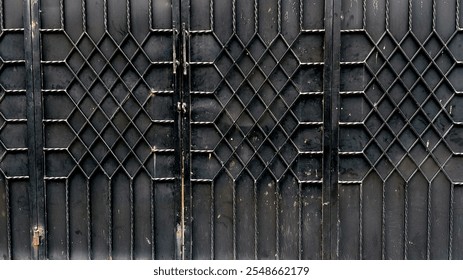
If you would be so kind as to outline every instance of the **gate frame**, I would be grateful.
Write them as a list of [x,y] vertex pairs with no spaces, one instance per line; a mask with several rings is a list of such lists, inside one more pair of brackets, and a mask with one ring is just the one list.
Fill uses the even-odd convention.
[[[337,186],[339,166],[338,159],[338,149],[333,147],[339,147],[339,99],[340,77],[340,25],[341,1],[331,0],[324,0],[325,18],[324,22],[325,38],[323,85],[323,165],[322,204],[322,259],[337,259],[338,225],[338,190]],[[32,259],[46,259],[47,255],[46,220],[43,151],[44,147],[43,138],[41,76],[40,0],[23,0],[24,8],[24,30],[27,100],[27,124],[28,138],[28,148],[30,184],[29,199],[31,214],[30,220],[31,254]],[[191,51],[188,31],[190,27],[190,0],[172,0],[172,27],[177,35],[173,39],[173,50],[178,56],[174,55],[174,100],[180,105],[177,117],[178,146],[179,150],[176,154],[179,167],[178,181],[179,185],[174,194],[177,204],[177,231],[172,233],[176,236],[176,259],[191,259],[191,248],[193,241],[191,226],[192,200],[191,175],[186,171],[190,170],[190,114],[189,107],[185,106],[190,98],[189,87],[191,82],[188,63]]]
[[339,169],[338,155],[339,137],[339,100],[340,78],[340,27],[341,1],[333,0],[325,0],[325,48],[324,53],[325,57],[324,72],[324,109],[323,154],[323,165],[322,206],[322,259],[337,259],[338,219],[338,190],[337,185]]
[[31,223],[30,227],[31,243],[31,258],[41,260],[46,258],[47,239],[45,238],[46,232],[45,201],[44,184],[43,179],[44,175],[43,164],[43,126],[41,121],[42,115],[41,76],[41,67],[40,63],[41,57],[39,27],[40,29],[40,13],[39,0],[24,0],[24,34],[25,50],[26,72],[27,106],[27,125],[28,141],[29,175],[30,181],[29,201],[31,212]]

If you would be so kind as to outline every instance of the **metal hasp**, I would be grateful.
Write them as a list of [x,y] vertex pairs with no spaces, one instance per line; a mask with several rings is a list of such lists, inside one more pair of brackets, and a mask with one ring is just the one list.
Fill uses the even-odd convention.
[[41,241],[44,237],[44,231],[43,227],[35,227],[33,231],[32,246],[37,247],[41,245]]

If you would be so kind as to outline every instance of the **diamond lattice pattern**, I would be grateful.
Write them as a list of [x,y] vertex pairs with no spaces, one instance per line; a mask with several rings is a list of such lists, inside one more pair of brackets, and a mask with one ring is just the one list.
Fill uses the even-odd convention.
[[[120,171],[133,178],[138,172],[143,172],[155,179],[166,179],[174,177],[174,160],[173,151],[174,124],[172,60],[172,30],[164,29],[154,30],[150,32],[132,31],[129,26],[122,26],[124,32],[112,32],[111,26],[99,33],[97,27],[89,33],[84,29],[79,32],[74,31],[79,27],[67,26],[63,30],[45,29],[41,32],[44,46],[43,77],[45,104],[44,120],[45,124],[45,147],[46,175],[49,179],[66,177],[76,170],[90,177],[96,172],[103,172],[109,179]],[[157,160],[163,164],[156,164]]]
[[[276,181],[280,180],[285,173],[292,172],[299,181],[321,181],[321,173],[322,80],[321,57],[308,57],[305,42],[312,39],[322,45],[322,36],[317,34],[302,35],[293,42],[289,42],[280,34],[268,43],[257,34],[245,43],[236,33],[223,43],[215,36],[197,35],[191,39],[193,43],[207,40],[210,48],[218,52],[210,67],[201,65],[208,58],[199,51],[192,53],[193,74],[203,75],[203,79],[193,78],[192,118],[193,150],[193,168],[198,167],[193,173],[194,178],[213,180],[222,169],[235,180],[244,173],[256,180],[267,170]],[[212,168],[205,170],[200,167],[209,164]],[[211,136],[201,135],[208,132]],[[206,141],[203,137],[210,137]]]
[[455,52],[455,45],[459,44],[462,33],[456,33],[449,39],[444,39],[436,32],[432,32],[423,42],[412,31],[399,40],[387,30],[377,41],[364,31],[359,31],[343,35],[341,83],[341,156],[355,158],[357,166],[353,167],[350,160],[341,161],[341,181],[360,181],[373,171],[386,181],[396,170],[406,182],[416,174],[421,174],[430,182],[440,172],[447,173],[452,182],[461,182],[461,177],[455,167],[461,162],[460,153],[461,123],[455,109],[461,106],[460,83],[456,77],[461,75],[461,69],[458,65],[458,52]]

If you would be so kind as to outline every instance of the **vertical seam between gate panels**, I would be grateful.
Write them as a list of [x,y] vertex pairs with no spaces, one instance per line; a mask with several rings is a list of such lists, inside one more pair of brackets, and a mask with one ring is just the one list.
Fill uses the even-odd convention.
[[[30,230],[31,240],[30,244],[32,244],[32,236],[34,229],[37,225],[38,220],[34,209],[36,209],[36,191],[34,190],[38,185],[34,183],[35,177],[35,157],[36,159],[35,151],[35,121],[34,123],[35,115],[34,100],[33,63],[32,28],[32,2],[28,0],[23,1],[24,7],[24,40],[25,44],[24,46],[26,70],[26,80],[27,118],[28,140],[28,150],[29,172],[30,179],[29,186],[30,190],[29,195],[29,203],[31,211],[30,218]],[[10,258],[12,258],[11,245],[11,230],[9,220],[8,221],[8,230]],[[31,259],[37,259],[37,255],[34,248],[31,246]],[[9,188],[7,184],[7,198],[9,198]],[[3,0],[1,3],[3,10]],[[7,201],[7,205],[9,206],[9,201]]]
[[[25,0],[24,3],[25,16],[24,20],[25,26],[25,51],[26,67],[27,107],[28,140],[29,172],[30,183],[29,195],[31,210],[31,238],[33,230],[40,226],[46,229],[45,217],[46,211],[44,206],[45,196],[44,189],[42,164],[43,156],[41,152],[43,149],[42,128],[41,115],[42,117],[41,91],[40,40],[39,28],[40,22],[39,0]],[[46,257],[46,238],[42,238],[39,246],[35,248],[31,246],[32,259],[42,259]]]
[[324,112],[323,147],[324,163],[322,197],[322,237],[322,259],[328,259],[332,256],[330,247],[331,239],[331,230],[330,211],[326,210],[331,208],[330,204],[331,178],[331,163],[332,163],[330,147],[330,134],[332,130],[331,115],[329,112],[331,109],[331,103],[330,93],[332,86],[332,73],[331,69],[332,65],[332,49],[333,45],[332,41],[333,23],[333,10],[334,8],[332,0],[327,0],[325,3],[325,20],[324,24],[325,32],[325,47],[324,58],[325,62],[324,69],[324,102],[323,107]]
[[180,45],[178,50],[179,58],[180,75],[177,70],[177,75],[174,79],[178,86],[174,89],[177,93],[178,101],[181,105],[178,111],[178,146],[180,149],[178,156],[179,166],[180,200],[179,211],[180,216],[178,221],[180,228],[180,243],[177,251],[179,252],[178,259],[192,259],[192,225],[191,223],[192,207],[190,174],[190,166],[189,162],[190,158],[189,152],[190,146],[189,127],[189,111],[183,112],[184,104],[188,107],[190,106],[188,90],[189,90],[190,78],[191,73],[187,68],[188,51],[189,47],[187,37],[185,33],[189,28],[190,24],[189,20],[190,0],[179,0],[175,2],[178,12],[173,6],[173,11],[178,13],[175,19],[177,23],[179,32],[183,35],[178,37],[177,41]]
[[338,158],[338,116],[339,112],[338,107],[339,83],[340,69],[339,65],[340,57],[340,10],[341,5],[340,1],[332,0],[326,0],[325,5],[325,52],[324,57],[325,61],[324,72],[324,118],[323,143],[324,173],[322,197],[322,259],[337,259],[337,254],[338,230],[337,225],[338,215],[337,208]]
[[[180,170],[181,192],[180,221],[181,225],[180,226],[181,230],[180,235],[180,242],[179,246],[180,256],[181,259],[185,259],[185,214],[186,216],[185,201],[186,196],[185,189],[186,185],[185,184],[185,168],[187,168],[186,161],[189,157],[185,156],[186,148],[189,147],[189,133],[187,133],[187,127],[189,123],[188,113],[187,115],[181,108],[178,111],[180,123],[180,141],[182,149],[180,156]],[[188,36],[187,29],[190,27],[182,20],[181,30],[182,34],[182,47],[181,49],[183,61],[181,63],[183,66],[183,75],[179,75],[180,79],[182,79],[181,85],[183,85],[183,90],[180,90],[180,98],[181,106],[182,108],[185,101],[184,99],[185,85],[185,80],[189,80],[190,71],[188,71],[187,54],[187,50],[189,50],[188,41]],[[189,183],[187,187],[191,187]],[[186,152],[189,153],[189,150]],[[184,138],[188,136],[188,138]]]

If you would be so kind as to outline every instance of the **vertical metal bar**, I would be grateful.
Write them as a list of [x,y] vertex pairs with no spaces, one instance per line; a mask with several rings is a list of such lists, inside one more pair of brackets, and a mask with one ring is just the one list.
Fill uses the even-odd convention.
[[[150,192],[150,206],[151,238],[151,257],[153,260],[156,259],[156,255],[155,220],[155,210],[154,203],[156,195],[156,192],[154,178],[156,178],[156,152],[155,147],[152,147],[153,151],[153,175],[150,181],[151,185]],[[153,24],[153,1],[149,1],[148,12],[149,20],[148,18],[149,26],[150,31],[154,29]],[[173,48],[175,53],[175,41],[173,38]],[[173,71],[174,77],[177,72]],[[174,56],[174,62],[175,60],[175,55]],[[176,69],[174,65],[174,70]]]
[[[191,220],[188,215],[188,211],[191,206],[186,204],[192,200],[186,197],[190,195],[190,182],[186,180],[185,176],[189,177],[189,172],[186,171],[188,167],[189,153],[187,150],[189,139],[187,136],[188,127],[187,114],[183,114],[182,110],[179,110],[178,115],[178,136],[180,148],[179,160],[180,182],[180,220],[178,221],[181,230],[180,235],[179,253],[178,258],[181,259],[188,259],[192,257],[186,256],[185,247],[186,231],[185,224]],[[183,70],[184,77],[178,77],[181,79],[179,89],[179,94],[178,98],[183,106],[185,98],[185,92],[188,92],[189,83],[185,82],[188,78],[188,73],[186,70],[186,60],[187,58],[186,53],[187,49],[185,40],[186,38],[185,33],[182,39],[183,51]],[[182,26],[182,33],[187,27],[184,23]],[[191,237],[190,242],[192,243]]]
[[130,184],[129,189],[130,195],[129,199],[130,209],[130,260],[133,260],[134,258],[134,193],[133,188],[134,188],[133,184],[134,180],[133,178],[130,178]]
[[90,178],[86,177],[86,181],[87,203],[87,257],[90,261],[92,259],[92,255],[91,251],[92,247],[92,237],[91,239],[92,231],[91,227],[92,223],[91,218],[91,213],[90,184],[89,179]]
[[[298,245],[299,255],[299,259],[302,259],[303,255],[303,240],[302,242],[303,237],[303,233],[302,214],[303,209],[302,202],[303,204],[302,193],[302,185],[299,181],[298,186],[299,186],[298,199],[299,207],[298,205],[299,217],[298,216],[299,224],[299,236]],[[299,28],[298,36],[300,36],[303,29],[303,19],[304,15],[303,8],[303,0],[299,0],[299,24],[298,28]]]
[[233,215],[232,219],[233,233],[232,232],[233,240],[233,260],[236,260],[237,258],[237,249],[236,251],[237,246],[236,242],[237,238],[237,232],[236,227],[237,221],[236,214],[237,210],[236,201],[236,182],[234,179],[233,184],[233,198],[232,205],[233,211],[232,209]]
[[449,260],[452,260],[453,258],[453,246],[454,224],[454,184],[451,184],[450,203],[450,207],[449,220],[450,218],[449,225]]
[[[5,177],[5,200],[6,212],[6,216],[7,248],[7,259],[12,260],[12,249],[11,230],[11,226],[10,203],[10,199],[9,182]],[[3,32],[4,26],[4,15],[3,0],[0,0],[0,32]],[[26,11],[24,14],[24,22],[26,23],[26,19],[28,19],[29,11],[29,7],[26,0],[23,4],[25,6],[24,10]],[[29,94],[27,94],[27,107],[28,109],[27,116],[29,116],[29,106],[32,102],[29,101]],[[28,48],[27,39],[25,39],[25,51],[28,51]],[[24,37],[27,38],[27,34],[25,29],[24,33]],[[28,122],[28,134],[31,126]],[[27,147],[32,147],[29,143]],[[25,55],[26,59],[27,64],[27,55]],[[24,24],[24,26],[29,26],[26,24]],[[27,66],[26,69],[30,69]],[[27,92],[29,93],[29,89]],[[30,72],[25,72],[28,73]]]
[[254,0],[254,19],[255,17],[254,26],[254,34],[257,34],[258,32],[258,0]]
[[[83,33],[87,33],[86,13],[86,0],[82,0],[82,21]],[[105,13],[105,26],[107,22],[107,17]],[[105,28],[107,27],[106,25]],[[106,3],[106,0],[105,1]],[[105,6],[106,8],[106,5]]]
[[278,35],[280,35],[282,31],[282,15],[281,0],[277,0],[277,5],[278,9],[277,14],[278,12]]
[[[108,257],[111,261],[113,257],[113,221],[112,218],[113,214],[112,189],[112,180],[113,179],[109,178],[108,183],[108,217]],[[108,18],[108,5],[106,0],[104,0],[103,3],[103,17],[105,32],[108,32],[108,24],[107,26]]]
[[298,183],[298,195],[297,199],[298,211],[298,243],[297,247],[298,251],[298,259],[301,260],[302,258],[303,249],[302,244],[302,198],[302,188],[301,183]]
[[428,187],[427,189],[428,193],[427,198],[428,196],[427,211],[427,239],[426,246],[427,250],[426,251],[428,261],[431,257],[431,226],[432,220],[431,222],[432,204],[432,183],[430,182],[428,183]]
[[456,0],[456,28],[459,29],[461,28],[460,23],[460,5],[461,5],[459,0]]
[[[48,182],[44,182],[44,193],[43,191],[44,197],[45,206],[44,211],[44,220],[46,224],[49,219],[48,217],[47,206],[47,202],[48,198],[47,196],[48,192],[49,180]],[[44,240],[48,240],[48,231],[44,231],[43,234],[43,236]],[[48,246],[45,246],[44,251],[45,256],[48,256],[49,252],[48,251]],[[39,227],[38,223],[37,225],[33,230],[37,231]],[[39,243],[42,243],[40,240],[42,237],[39,235]],[[34,239],[33,241],[34,244]],[[34,236],[32,237],[34,238]]]
[[65,184],[65,200],[66,198],[65,204],[66,202],[65,208],[66,214],[65,212],[65,216],[66,222],[65,220],[66,232],[66,259],[69,260],[70,260],[70,230],[69,232],[70,224],[70,220],[69,201],[69,179],[66,179]]
[[213,16],[212,16],[214,12],[214,0],[210,0],[210,16],[211,14],[210,21],[210,30],[214,30],[214,25]]
[[108,217],[108,255],[110,260],[112,260],[113,256],[112,254],[113,250],[113,226],[112,219],[113,213],[112,190],[112,180],[113,179],[109,178],[108,183]]
[[[409,185],[407,181],[405,185],[404,196],[404,212],[405,210],[404,217],[404,249],[403,247],[404,253],[404,259],[406,260],[408,257],[408,195]],[[412,10],[413,12],[412,0],[409,0],[408,9],[408,32],[411,33],[412,31],[413,24],[412,19]]]
[[339,110],[338,106],[340,79],[340,22],[341,2],[334,0],[326,0],[325,5],[325,43],[324,86],[324,124],[323,147],[323,167],[324,171],[323,178],[322,225],[322,255],[323,259],[333,259],[337,258],[336,251],[338,234],[336,233],[338,216],[337,209],[337,192],[338,170],[338,128]]
[[[37,193],[36,192],[37,200],[37,223],[38,227],[42,227],[46,232],[45,210],[46,212],[45,204],[44,183],[43,179],[44,177],[43,164],[44,160],[43,153],[43,141],[42,108],[41,81],[41,67],[40,63],[41,59],[41,51],[39,27],[40,27],[40,9],[38,0],[32,0],[33,4],[31,12],[32,20],[32,41],[33,63],[33,76],[34,88],[33,92],[34,96],[35,112],[34,120],[35,126],[35,150],[36,148],[35,157],[35,163],[36,172],[35,177]],[[38,255],[38,259],[46,259],[45,250],[43,249],[47,248],[47,240],[43,240],[40,245]]]
[[128,33],[132,34],[131,33],[131,23],[130,6],[130,0],[127,0],[126,3],[126,13],[127,27]]
[[182,26],[182,36],[183,34],[182,41],[182,45],[183,63],[183,75],[185,75],[185,77],[188,73],[188,69],[187,54],[187,42],[188,32],[186,26],[186,25],[183,21]]
[[385,28],[387,32],[390,32],[390,14],[389,16],[390,10],[390,1],[388,0],[386,0],[385,9]]
[[[259,250],[258,245],[259,247],[258,240],[258,230],[257,213],[258,209],[257,204],[258,202],[257,197],[258,199],[257,185],[257,181],[258,180],[254,179],[253,187],[254,195],[254,202],[253,200],[254,206],[254,258],[257,259]],[[258,34],[258,14],[259,16],[258,9],[258,0],[254,0],[254,34]]]
[[408,257],[408,192],[409,186],[408,182],[406,182],[404,192],[404,205],[405,203],[404,209],[405,213],[404,214],[404,259],[406,260]]
[[[427,198],[428,196],[427,213],[427,239],[426,246],[427,250],[426,251],[427,259],[430,260],[431,258],[431,226],[432,220],[431,222],[432,208],[432,181],[428,182],[428,187],[427,189],[428,193]],[[434,0],[432,2],[432,33],[436,32],[437,34],[436,25],[436,1]],[[431,92],[432,95],[435,92]],[[430,156],[432,157],[432,153]]]
[[215,185],[213,181],[211,184],[211,199],[210,197],[211,203],[210,210],[211,216],[210,214],[211,233],[210,238],[211,246],[210,251],[211,249],[210,256],[212,260],[215,259],[215,241],[214,243],[215,235],[215,198]]
[[236,28],[236,0],[233,0],[232,3],[232,29],[233,35],[235,35],[237,31]]
[[[30,185],[29,200],[31,212],[31,217],[30,226],[32,239],[33,229],[38,226],[37,224],[36,183],[35,184],[36,176],[36,169],[34,168],[36,163],[36,154],[35,134],[35,108],[34,91],[33,68],[32,24],[32,17],[31,13],[32,7],[32,2],[29,0],[24,0],[24,30],[26,74],[26,80],[27,116],[28,138],[28,151],[29,167]],[[8,217],[8,244],[11,260],[11,238],[10,217]],[[38,247],[32,246],[31,259],[38,259]],[[6,189],[8,212],[9,214],[9,191],[8,180],[6,180]],[[3,0],[1,4],[3,15]],[[1,23],[3,32],[3,17]]]
[[362,22],[362,29],[365,30],[366,28],[367,12],[367,5],[366,0],[363,0],[363,4],[361,5],[363,5]]
[[[103,18],[104,24],[104,28],[105,32],[108,32],[108,9],[107,0],[104,0],[103,5],[104,13],[103,11],[104,16]],[[83,13],[83,17],[84,27],[85,25],[85,13]],[[84,29],[83,29],[84,31],[86,30]],[[83,11],[85,11],[84,9]]]
[[[43,154],[42,125],[41,121],[42,117],[41,90],[40,51],[39,16],[40,18],[38,0],[24,0],[24,19],[26,74],[27,106],[28,145],[28,149],[30,184],[29,197],[31,209],[31,241],[34,229],[40,227],[45,228],[45,218],[43,173]],[[31,246],[31,255],[32,259],[45,259],[46,240],[42,241],[39,246]]]
[[359,259],[363,259],[363,185],[365,184],[361,183],[359,187]]
[[412,18],[413,5],[412,2],[414,0],[409,0],[409,4],[408,17],[409,32],[412,32],[413,23],[412,22],[413,19]]
[[[177,72],[178,61],[177,58],[176,43],[177,41],[178,31],[175,26],[175,21],[173,22],[172,43],[172,50],[173,62],[172,60],[173,66],[173,75],[175,76]],[[150,13],[150,18],[152,17]]]
[[385,187],[385,183],[383,180],[382,187],[382,212],[381,231],[381,254],[383,261],[386,257],[385,252],[386,244],[386,225],[386,214]]
[[[257,201],[258,201],[257,183],[257,179],[254,179],[254,259],[257,259],[259,255],[259,225],[257,221],[258,213]],[[259,0],[255,0],[254,3],[254,35],[258,34],[259,30]]]
[[[359,196],[359,249],[359,259],[363,259],[363,184],[360,184],[359,189],[360,187]],[[363,0],[363,18],[362,20],[363,24],[363,28],[365,31],[367,24],[367,5],[366,0]]]
[[276,234],[275,243],[276,252],[275,256],[277,260],[280,259],[280,237],[279,231],[280,221],[279,220],[280,203],[281,200],[279,199],[280,191],[280,184],[278,180],[275,180],[275,209],[275,236]]
[[[3,0],[0,0],[0,29],[3,33],[4,25],[4,11]],[[24,4],[22,4],[26,7],[24,8],[26,11],[25,16],[28,13],[29,7],[27,4],[27,1],[24,1]]]
[[[191,188],[189,162],[190,157],[189,152],[189,122],[188,113],[184,113],[180,110],[176,119],[177,132],[177,136],[179,151],[176,156],[177,162],[176,167],[178,171],[178,176],[177,180],[180,186],[176,191],[175,198],[179,202],[175,209],[178,209],[177,224],[181,230],[180,237],[180,245],[177,241],[177,253],[176,259],[191,259],[192,249],[191,251],[192,242],[191,219]],[[189,12],[190,5],[189,0],[173,0],[172,11],[173,27],[182,32],[181,28],[188,29],[190,25]],[[190,96],[184,93],[189,91],[190,73],[187,72],[186,75],[174,75],[174,82],[175,80],[174,91],[178,94],[175,94],[174,103],[180,102],[185,103]],[[187,59],[186,52],[189,48],[187,44],[182,38],[177,40],[175,49],[179,50],[181,45],[186,47],[182,51],[184,52],[178,55],[185,60]],[[181,21],[185,25],[180,25]],[[187,65],[182,64],[182,68]],[[188,103],[188,107],[191,105]]]
[[60,27],[63,31],[65,27],[64,12],[64,5],[63,0],[60,0]]
[[[431,226],[432,220],[431,222],[432,208],[432,183],[430,180],[428,183],[428,187],[427,189],[428,193],[427,198],[428,196],[427,213],[427,231],[426,252],[426,256],[429,261],[431,258]],[[432,33],[436,32],[437,34],[436,27],[436,4],[435,0],[433,0],[432,3]],[[433,92],[430,93],[433,94]],[[432,153],[431,156],[432,158]]]
[[259,248],[257,247],[259,246],[258,241],[258,230],[257,213],[258,209],[257,204],[258,203],[257,198],[258,197],[257,190],[257,183],[255,179],[253,184],[254,196],[254,202],[253,200],[254,206],[254,258],[257,259],[258,257]]
[[9,183],[6,179],[5,182],[5,191],[6,199],[5,197],[6,203],[6,212],[7,226],[7,249],[8,255],[7,257],[10,261],[12,258],[12,246],[11,233],[12,235],[11,228],[11,223],[10,204],[10,198]]
[[151,179],[151,186],[150,205],[150,210],[151,230],[151,253],[152,259],[156,259],[156,247],[155,228],[155,215],[154,200],[156,195],[156,191],[154,181],[155,180]]

